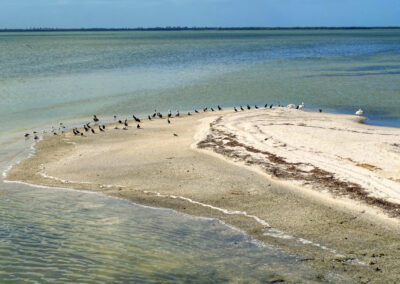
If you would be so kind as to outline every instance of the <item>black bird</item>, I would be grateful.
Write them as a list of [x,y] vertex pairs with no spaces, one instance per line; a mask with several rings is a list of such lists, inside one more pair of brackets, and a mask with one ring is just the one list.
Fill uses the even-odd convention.
[[136,122],[140,122],[140,120],[141,119],[137,118],[134,114],[133,117]]
[[104,131],[100,125],[99,126],[99,130],[102,132],[104,132]]
[[94,135],[96,133],[92,127],[91,131]]
[[[81,132],[81,136],[84,136],[83,132],[82,134]],[[56,133],[53,134],[58,135]]]
[[151,120],[151,116],[149,115],[148,114],[148,119]]
[[214,110],[211,106],[211,111],[214,112]]
[[77,129],[75,129],[76,134],[80,134],[80,131]]
[[241,111],[244,111],[243,107],[241,105],[240,107]]
[[221,105],[219,105],[217,106],[219,111],[221,111],[223,109],[219,106]]
[[35,131],[33,131],[33,134],[37,134],[37,132]]
[[180,115],[179,111],[177,110],[176,118],[177,117],[181,116]]
[[191,116],[191,114],[192,113],[188,112],[188,116]]
[[179,135],[175,133],[172,135],[177,136]]
[[237,112],[238,111],[236,107],[234,107],[234,111]]
[[194,109],[195,113],[199,113],[195,108],[195,111]]
[[139,124],[137,124],[137,129],[140,129],[141,128]]
[[208,109],[206,106],[203,110],[205,112],[207,112],[207,108]]
[[322,111],[322,109],[319,109],[320,114]]
[[102,125],[103,130],[105,130],[106,127],[104,126],[106,125]]
[[85,132],[87,132],[89,130],[87,126],[85,124],[84,127]]
[[73,133],[76,137],[77,133],[75,129],[74,127],[73,129]]
[[263,107],[267,108],[268,106],[268,104],[264,104],[266,105]]
[[93,118],[94,122],[98,122],[99,120],[96,115],[93,115]]
[[30,134],[29,133],[25,133],[24,136],[25,138],[29,137]]
[[155,118],[157,114],[155,113],[153,113],[152,117]]
[[[57,135],[57,133],[55,132],[53,132],[53,135]],[[83,133],[80,134],[83,135]]]
[[297,105],[296,107],[297,111],[299,109],[299,105]]
[[127,118],[126,120],[125,118],[124,124],[127,128],[128,125]]
[[169,117],[167,121],[168,123],[169,125],[171,123]]
[[121,124],[122,124],[122,121],[120,120],[117,121]]
[[250,110],[251,108],[247,103],[247,109]]
[[255,108],[258,109],[258,107],[259,106],[255,105]]
[[269,108],[272,109],[273,105],[272,103]]
[[171,118],[172,117],[172,113],[170,111],[168,114],[168,118]]
[[159,118],[163,118],[163,115],[160,113],[157,114]]
[[87,128],[90,129],[91,127],[90,126],[90,122],[86,124]]
[[39,138],[36,134],[34,137],[35,140],[38,140]]

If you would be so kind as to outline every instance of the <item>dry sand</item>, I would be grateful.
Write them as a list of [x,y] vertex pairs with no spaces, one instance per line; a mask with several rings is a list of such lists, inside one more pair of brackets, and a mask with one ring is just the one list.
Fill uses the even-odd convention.
[[105,133],[89,134],[84,137],[76,136],[69,132],[56,136],[47,136],[36,145],[36,155],[22,162],[10,170],[6,179],[37,184],[91,190],[129,199],[142,204],[170,208],[193,215],[214,217],[243,230],[260,240],[279,247],[324,273],[338,273],[359,282],[394,283],[400,281],[400,236],[399,232],[400,176],[400,130],[361,124],[358,117],[299,111],[283,108],[238,112],[226,111],[205,113],[171,119],[171,125],[164,118],[141,123],[142,129],[136,129],[136,122],[127,131],[108,125]]

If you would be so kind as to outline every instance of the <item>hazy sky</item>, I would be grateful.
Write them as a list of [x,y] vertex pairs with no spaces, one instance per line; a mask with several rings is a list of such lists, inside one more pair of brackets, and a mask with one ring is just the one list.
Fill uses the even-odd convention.
[[400,26],[400,0],[0,0],[0,28],[58,27],[80,28],[85,27],[144,27],[167,26],[223,26],[227,27],[244,26],[280,26],[284,27],[293,26]]

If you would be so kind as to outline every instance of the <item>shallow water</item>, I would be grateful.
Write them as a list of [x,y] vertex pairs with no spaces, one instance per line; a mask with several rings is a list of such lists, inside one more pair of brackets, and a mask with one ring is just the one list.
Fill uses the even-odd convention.
[[[25,131],[48,129],[62,122],[69,127],[89,120],[92,114],[97,113],[101,119],[110,119],[115,114],[125,117],[133,113],[143,115],[158,110],[190,109],[219,104],[225,107],[242,104],[284,104],[305,102],[307,109],[322,109],[329,112],[352,113],[361,107],[369,123],[400,127],[400,113],[397,108],[400,104],[400,30],[298,31],[114,32],[82,33],[0,33],[0,167],[2,171],[11,164],[26,156],[31,146],[31,140],[25,141],[22,137]],[[121,200],[87,193],[30,187],[25,185],[0,183],[0,279],[13,281],[62,282],[124,282],[128,281],[167,282],[249,281],[264,280],[277,274],[297,281],[314,277],[315,273],[297,263],[295,259],[271,247],[261,248],[244,235],[214,220],[194,218],[168,210],[146,208]]]
[[18,185],[8,185],[8,190],[1,190],[0,209],[0,280],[5,281],[10,280],[36,283],[62,283],[66,282],[83,283],[124,283],[130,282],[167,283],[232,282],[258,282],[280,275],[287,280],[297,281],[316,278],[317,273],[310,271],[294,258],[286,255],[271,247],[263,247],[239,231],[234,230],[213,219],[196,218],[181,214],[171,210],[149,208],[137,205],[128,201],[96,194],[56,189],[22,188]]

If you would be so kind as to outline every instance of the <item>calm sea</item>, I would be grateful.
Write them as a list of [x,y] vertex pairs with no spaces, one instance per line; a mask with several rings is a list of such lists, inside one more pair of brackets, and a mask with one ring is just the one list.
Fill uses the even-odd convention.
[[[110,118],[115,114],[146,114],[155,110],[190,109],[219,104],[226,107],[242,104],[299,104],[304,101],[307,109],[322,109],[329,112],[352,113],[362,107],[368,123],[400,127],[400,30],[351,30],[297,31],[229,31],[32,33],[0,33],[0,171],[29,154],[32,141],[23,140],[23,132],[50,128],[62,122],[68,125],[87,120],[94,113]],[[261,247],[248,237],[214,220],[194,218],[168,210],[145,208],[126,201],[88,193],[32,187],[19,184],[8,184],[0,182],[0,279],[12,281],[63,282],[86,282],[90,283],[135,281],[140,282],[206,282],[214,279],[219,282],[263,280],[278,273],[292,279],[305,279],[314,273],[274,247]]]

